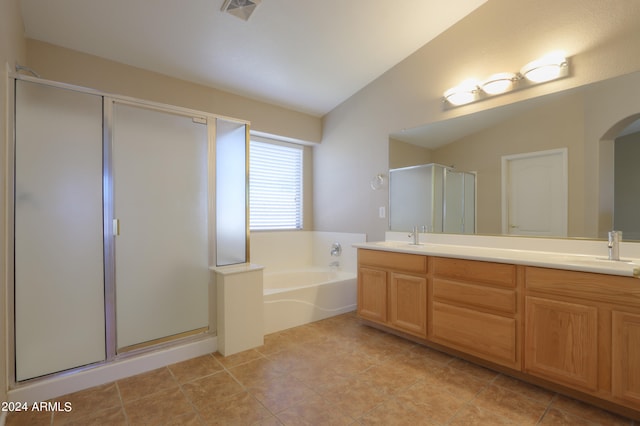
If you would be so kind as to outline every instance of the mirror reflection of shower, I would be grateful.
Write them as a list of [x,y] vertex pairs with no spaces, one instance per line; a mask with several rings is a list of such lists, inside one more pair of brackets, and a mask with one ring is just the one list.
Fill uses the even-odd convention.
[[391,231],[410,231],[415,226],[424,226],[427,232],[443,233],[460,233],[471,234],[475,233],[476,191],[476,176],[474,172],[461,171],[439,164],[432,163],[389,170],[389,226]]

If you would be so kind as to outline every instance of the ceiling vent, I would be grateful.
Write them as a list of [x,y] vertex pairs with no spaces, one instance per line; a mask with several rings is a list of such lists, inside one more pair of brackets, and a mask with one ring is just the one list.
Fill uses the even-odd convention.
[[221,10],[231,14],[246,21],[247,21],[257,6],[260,4],[261,0],[225,0]]

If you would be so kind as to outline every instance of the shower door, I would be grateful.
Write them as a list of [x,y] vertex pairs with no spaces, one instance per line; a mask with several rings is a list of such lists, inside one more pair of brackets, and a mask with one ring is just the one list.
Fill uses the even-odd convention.
[[189,116],[113,101],[112,106],[112,150],[115,263],[116,331],[117,351],[122,352],[172,336],[206,328],[208,324],[209,241],[208,204],[208,183],[209,141],[207,126]]
[[14,231],[14,261],[13,265],[14,287],[15,381],[20,381],[105,360],[105,323],[104,304],[102,154],[102,96],[62,89],[25,81],[15,80],[15,110]]

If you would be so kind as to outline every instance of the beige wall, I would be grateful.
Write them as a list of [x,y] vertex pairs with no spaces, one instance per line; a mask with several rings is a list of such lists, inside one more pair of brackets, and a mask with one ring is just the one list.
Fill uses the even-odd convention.
[[[640,35],[640,2],[633,0],[520,0],[491,0],[437,38],[423,47],[325,116],[322,144],[316,147],[314,169],[315,177],[314,200],[316,229],[325,231],[366,232],[370,240],[383,239],[388,221],[378,218],[378,207],[387,205],[388,189],[373,192],[368,184],[371,178],[388,168],[388,135],[399,130],[503,105],[544,94],[579,86],[640,70],[640,56],[637,52]],[[556,49],[564,49],[571,60],[571,77],[447,111],[442,111],[441,96],[445,90],[472,76],[480,78],[502,71],[515,71],[531,60]],[[598,194],[585,196],[585,207],[597,207]],[[597,164],[597,158],[584,148],[591,164]]]
[[27,39],[28,65],[46,79],[87,87],[110,93],[194,109],[225,116],[250,121],[252,130],[258,131],[268,135],[274,135],[304,142],[317,143],[321,142],[321,119],[317,117],[235,95],[215,89],[86,54],[35,40]]
[[183,107],[250,121],[252,130],[264,136],[278,137],[295,142],[302,142],[307,144],[304,151],[305,163],[303,219],[304,229],[313,229],[313,160],[313,151],[311,146],[321,141],[321,118],[279,107],[145,70],[35,40],[27,39],[28,65],[46,79],[96,89],[108,93],[121,95]]
[[0,161],[2,173],[0,188],[0,239],[1,243],[0,248],[0,338],[0,397],[1,402],[6,400],[7,386],[7,344],[7,321],[6,298],[7,294],[6,263],[7,234],[6,221],[6,203],[7,185],[6,166],[7,162],[6,151],[9,141],[7,121],[7,110],[8,106],[7,93],[7,69],[14,70],[16,64],[24,65],[26,61],[26,50],[23,25],[19,9],[18,0],[3,0],[0,7],[0,64],[2,71],[3,80],[0,84],[0,138],[2,149],[0,149]]
[[431,150],[391,138],[389,140],[389,168],[392,169],[421,164],[427,164],[432,162],[432,154]]

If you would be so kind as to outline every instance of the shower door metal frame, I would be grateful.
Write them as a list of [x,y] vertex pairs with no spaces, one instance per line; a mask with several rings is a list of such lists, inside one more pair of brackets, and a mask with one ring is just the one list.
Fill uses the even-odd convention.
[[[217,118],[246,125],[247,178],[246,183],[247,189],[246,208],[248,213],[248,154],[250,127],[250,121],[128,97],[110,94],[97,90],[15,73],[8,73],[8,98],[11,102],[8,109],[8,132],[11,136],[8,141],[6,162],[7,190],[5,200],[7,249],[6,254],[7,313],[8,319],[7,335],[8,341],[8,379],[9,389],[13,389],[33,383],[91,369],[114,361],[165,348],[176,344],[200,339],[200,335],[193,336],[119,354],[117,353],[115,303],[115,249],[113,228],[114,210],[112,163],[113,111],[112,106],[114,102],[191,117],[197,120],[205,120],[207,127],[208,161],[208,192],[210,196],[208,201],[209,237],[209,264],[215,265],[216,254],[215,215],[216,200],[215,193],[215,143]],[[20,381],[16,381],[15,286],[15,242],[15,142],[15,107],[16,85],[18,80],[84,93],[101,96],[103,101],[103,228],[104,270],[105,360],[48,374],[38,377]],[[249,230],[247,213],[246,238],[246,261],[249,262]],[[208,333],[216,335],[215,324],[209,324]]]

